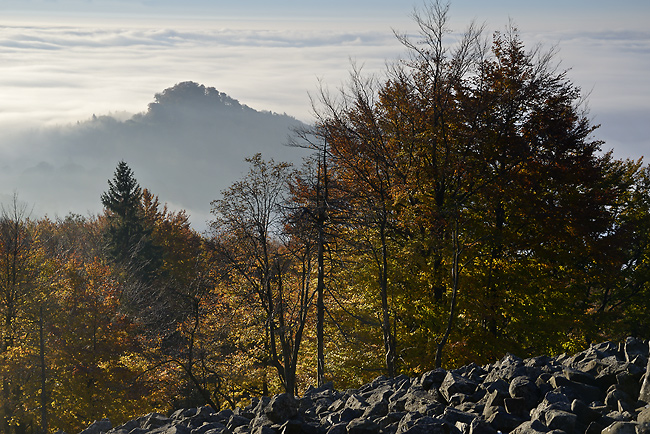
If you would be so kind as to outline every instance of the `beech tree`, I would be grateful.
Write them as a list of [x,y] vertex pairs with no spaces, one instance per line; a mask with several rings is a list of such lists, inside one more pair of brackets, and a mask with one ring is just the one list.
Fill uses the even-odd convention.
[[[26,204],[20,202],[15,194],[12,203],[2,206],[0,218],[0,331],[2,340],[0,346],[0,430],[9,433],[20,432],[27,424],[36,423],[36,415],[26,413],[22,405],[23,400],[29,399],[30,391],[36,393],[38,386],[31,387],[34,383],[29,380],[35,377],[39,380],[43,379],[37,361],[43,361],[37,356],[39,347],[38,330],[39,309],[42,305],[44,298],[43,287],[39,284],[40,270],[45,260],[40,249],[33,223],[29,218]],[[46,425],[45,418],[42,425]]]
[[291,181],[289,188],[291,194],[286,217],[289,236],[301,241],[301,246],[313,248],[316,262],[316,382],[319,387],[325,384],[326,371],[325,356],[325,321],[327,309],[326,304],[326,296],[331,292],[333,269],[337,268],[334,264],[337,253],[337,244],[342,238],[341,232],[349,210],[346,193],[339,183],[339,177],[328,140],[327,132],[316,127],[295,130],[291,145],[311,150],[312,154],[304,163],[301,169],[297,171]]
[[257,314],[262,313],[264,317],[258,318],[263,325],[264,337],[263,341],[264,351],[262,365],[274,367],[286,392],[295,394],[298,357],[308,311],[312,298],[309,292],[309,278],[302,277],[303,272],[309,277],[310,269],[304,264],[299,264],[297,272],[282,240],[282,206],[286,201],[291,166],[287,163],[265,162],[259,153],[247,160],[250,164],[250,172],[241,180],[236,182],[222,193],[223,198],[211,202],[215,219],[211,224],[215,234],[214,245],[228,270],[227,274],[237,296],[257,306]]
[[[436,1],[415,17],[421,33],[415,38],[399,36],[409,53],[407,60],[388,69],[385,81],[363,78],[354,70],[350,84],[335,100],[323,93],[317,125],[327,132],[339,171],[349,178],[360,215],[373,225],[358,233],[368,235],[374,228],[376,251],[379,292],[384,299],[388,285],[397,298],[422,307],[419,312],[393,305],[394,323],[388,328],[386,303],[382,301],[384,340],[389,374],[392,333],[400,332],[399,316],[407,336],[436,336],[433,345],[403,345],[423,349],[418,357],[429,357],[432,352],[439,367],[443,362],[443,351],[451,338],[458,355],[466,350],[491,358],[493,349],[552,351],[568,330],[581,330],[572,337],[576,343],[585,338],[580,307],[586,281],[584,253],[592,256],[598,239],[612,228],[611,210],[621,189],[610,175],[610,156],[598,154],[602,143],[592,137],[594,130],[581,106],[581,92],[554,63],[554,53],[535,49],[528,52],[513,25],[495,34],[491,46],[485,42],[482,29],[472,24],[455,45],[446,45],[448,7]],[[517,327],[525,325],[524,318],[534,318],[540,333],[525,337]],[[551,318],[542,309],[560,296],[567,301]],[[585,250],[582,257],[575,252]]]

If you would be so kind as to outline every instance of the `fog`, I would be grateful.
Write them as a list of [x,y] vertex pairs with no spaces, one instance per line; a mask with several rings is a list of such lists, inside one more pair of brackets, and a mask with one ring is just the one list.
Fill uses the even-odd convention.
[[[160,93],[144,112],[130,116],[124,114],[100,116],[70,125],[44,127],[2,135],[0,181],[3,186],[13,185],[20,201],[33,207],[34,216],[63,217],[69,213],[87,215],[101,212],[100,194],[108,188],[107,183],[120,159],[126,161],[133,170],[141,186],[149,189],[173,210],[185,209],[190,215],[193,226],[202,231],[209,217],[210,202],[219,197],[220,192],[245,173],[247,165],[243,159],[259,152],[267,159],[300,163],[307,151],[286,146],[293,129],[303,124],[290,116],[257,111],[214,89],[192,82],[183,82]],[[13,193],[5,190],[0,198],[3,203],[10,201]]]

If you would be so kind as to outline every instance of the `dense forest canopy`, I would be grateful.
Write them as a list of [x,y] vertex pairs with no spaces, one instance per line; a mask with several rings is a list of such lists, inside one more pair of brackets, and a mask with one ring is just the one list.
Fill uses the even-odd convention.
[[[576,351],[598,340],[636,336],[649,339],[650,168],[639,161],[617,160],[605,151],[582,105],[582,93],[557,66],[552,52],[526,48],[512,25],[490,39],[474,24],[454,43],[447,45],[447,8],[435,2],[416,15],[417,37],[398,35],[408,56],[388,66],[383,76],[369,77],[353,68],[348,84],[335,93],[322,88],[314,101],[315,125],[295,131],[292,145],[312,151],[302,168],[254,154],[246,160],[250,170],[212,201],[210,230],[202,235],[192,229],[185,211],[170,211],[153,192],[141,186],[127,162],[121,160],[101,199],[103,215],[33,220],[18,198],[3,206],[0,221],[0,430],[6,433],[32,433],[48,427],[73,432],[104,416],[118,423],[139,414],[193,405],[231,408],[259,395],[284,391],[295,393],[333,379],[338,388],[357,385],[379,375],[418,374],[435,367],[490,362],[509,352],[522,356]],[[158,95],[147,116],[165,116],[161,106],[174,93]],[[200,99],[210,96],[232,106],[236,101],[195,86]]]

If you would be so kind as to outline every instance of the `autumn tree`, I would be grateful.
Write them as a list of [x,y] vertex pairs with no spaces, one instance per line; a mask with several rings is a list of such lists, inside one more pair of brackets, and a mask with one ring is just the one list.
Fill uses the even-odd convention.
[[[265,162],[259,154],[247,159],[250,165],[249,174],[222,193],[222,198],[211,203],[215,220],[210,224],[214,231],[214,245],[226,268],[224,272],[239,299],[246,304],[255,303],[257,313],[263,313],[263,318],[253,312],[262,327],[264,353],[260,356],[263,367],[269,366],[275,369],[286,392],[295,393],[297,362],[308,311],[311,301],[309,279],[303,277],[302,273],[310,274],[306,256],[294,249],[293,253],[283,245],[281,208],[287,194],[291,167],[288,163]],[[297,270],[293,261],[297,258],[302,258]]]
[[[44,288],[40,284],[40,271],[44,261],[34,228],[34,224],[29,218],[26,204],[20,202],[15,194],[12,201],[9,205],[3,205],[0,217],[0,312],[2,316],[0,327],[2,338],[0,345],[1,388],[0,403],[0,419],[1,429],[8,433],[19,432],[31,423],[38,424],[36,415],[31,415],[25,412],[22,403],[32,393],[37,394],[41,378],[38,354],[39,344],[38,328],[39,310],[45,298]],[[39,379],[38,385],[29,380],[35,377]]]
[[[594,130],[581,106],[580,91],[554,63],[554,53],[535,49],[527,52],[514,26],[495,34],[491,46],[485,43],[482,29],[472,24],[454,45],[447,45],[447,7],[436,1],[415,17],[420,33],[414,38],[397,35],[409,52],[407,59],[388,68],[385,81],[363,78],[354,70],[351,83],[336,100],[323,95],[318,122],[328,135],[337,167],[349,178],[363,221],[372,224],[359,234],[374,234],[374,241],[379,293],[384,297],[388,284],[396,300],[417,308],[403,308],[393,301],[392,333],[400,329],[410,338],[427,339],[428,344],[403,345],[421,352],[402,353],[406,360],[434,353],[436,366],[442,364],[445,346],[452,339],[456,362],[466,361],[462,353],[492,357],[505,346],[513,351],[557,351],[568,330],[574,330],[573,346],[584,339],[582,297],[587,280],[584,261],[597,260],[597,241],[612,228],[612,209],[622,189],[611,174],[611,156],[599,154],[601,143],[592,137]],[[387,332],[386,303],[382,302],[385,354],[390,355],[391,331]],[[559,299],[566,300],[550,319],[543,306],[558,306]],[[535,318],[538,334],[523,333],[531,324],[523,318]],[[411,367],[423,363],[411,359]]]
[[585,287],[584,308],[588,313],[586,328],[586,340],[590,343],[602,338],[622,339],[628,336],[648,337],[648,320],[647,316],[650,285],[650,264],[648,260],[650,252],[650,167],[639,161],[627,161],[610,160],[608,170],[610,185],[616,188],[615,200],[610,207],[611,219],[608,231],[599,234],[593,244],[594,258],[583,265],[588,276]]
[[367,260],[372,261],[380,303],[379,325],[383,336],[386,372],[391,377],[395,375],[397,355],[395,329],[391,323],[392,311],[389,299],[392,290],[389,286],[391,272],[389,268],[391,252],[390,241],[394,215],[392,211],[393,195],[393,152],[382,131],[377,110],[377,82],[372,79],[365,80],[359,71],[354,70],[351,76],[349,88],[342,92],[338,100],[334,100],[325,91],[321,92],[322,111],[319,115],[319,127],[330,148],[331,157],[337,171],[340,188],[345,189],[350,199],[350,223],[356,226],[355,237],[356,248],[369,253]]
[[316,384],[321,387],[325,382],[325,336],[326,296],[331,290],[332,276],[337,255],[337,245],[342,236],[341,231],[345,224],[349,210],[346,193],[341,187],[328,140],[327,131],[317,127],[307,127],[295,130],[290,144],[312,152],[292,179],[289,188],[291,194],[285,217],[290,236],[302,240],[302,246],[313,246],[316,265]]
[[15,195],[12,202],[8,207],[3,206],[0,218],[0,289],[2,316],[2,350],[4,351],[14,346],[19,335],[20,319],[24,314],[26,305],[34,289],[35,269],[34,258],[35,250],[33,234],[26,210],[26,205],[19,202]]

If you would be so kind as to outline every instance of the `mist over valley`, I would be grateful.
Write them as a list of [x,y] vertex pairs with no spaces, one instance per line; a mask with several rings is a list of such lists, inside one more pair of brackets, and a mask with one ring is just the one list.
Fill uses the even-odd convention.
[[63,217],[70,213],[85,215],[101,213],[100,195],[104,191],[118,161],[125,160],[133,170],[141,186],[150,190],[173,210],[186,210],[195,229],[202,230],[209,219],[210,203],[247,169],[245,158],[259,152],[266,159],[299,163],[308,152],[286,146],[293,129],[304,124],[289,115],[257,110],[214,88],[193,82],[182,82],[157,93],[145,111],[131,115],[122,113],[100,114],[74,124],[23,129],[8,132],[0,137],[1,181],[0,200],[3,204],[9,203],[14,194],[33,211],[32,217]]

